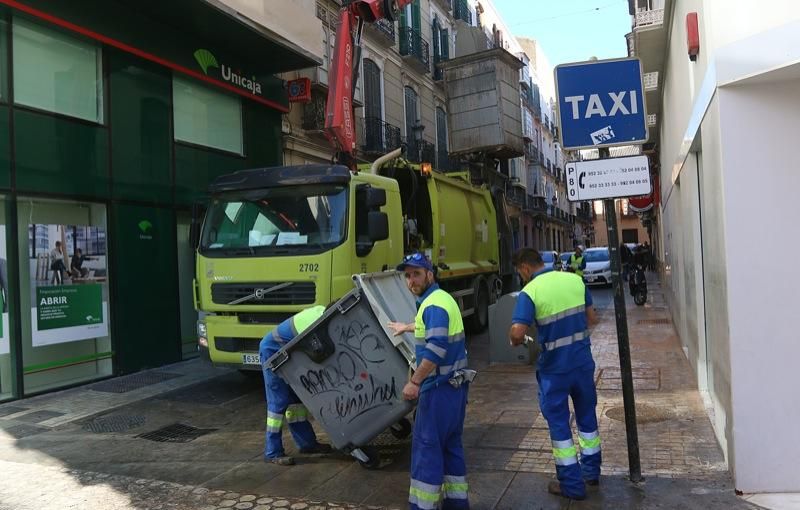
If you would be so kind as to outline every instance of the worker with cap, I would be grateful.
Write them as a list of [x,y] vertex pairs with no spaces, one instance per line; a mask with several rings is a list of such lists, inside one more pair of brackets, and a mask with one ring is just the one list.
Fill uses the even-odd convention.
[[[597,322],[591,296],[581,278],[567,272],[558,272],[547,270],[538,251],[526,248],[515,252],[512,263],[526,284],[518,296],[509,335],[512,346],[524,343],[529,326],[535,323],[541,350],[537,363],[536,377],[539,384],[539,401],[540,409],[549,426],[558,482],[552,482],[547,486],[550,493],[577,500],[585,499],[586,485],[599,486],[601,453],[596,412],[597,397],[594,379],[595,364],[591,352],[588,326]],[[572,398],[580,448],[580,458],[573,442],[568,400]]]
[[575,252],[570,256],[569,263],[569,267],[572,273],[573,272],[582,278],[586,267],[586,263],[585,258],[583,254],[584,247],[580,245],[576,247]]
[[300,453],[329,453],[333,450],[330,445],[318,442],[314,431],[308,420],[308,411],[288,384],[268,367],[267,360],[322,316],[325,310],[325,306],[314,306],[300,312],[281,323],[260,341],[259,351],[267,399],[267,411],[264,458],[266,462],[284,466],[294,465],[294,459],[285,453],[282,441],[282,427],[285,419]]
[[398,335],[407,332],[414,332],[417,368],[403,389],[403,397],[407,400],[419,399],[413,433],[409,501],[410,510],[434,509],[457,510],[469,508],[467,480],[462,438],[466,407],[468,382],[463,379],[467,369],[466,341],[460,310],[455,300],[436,283],[433,265],[424,254],[414,253],[405,257],[396,270],[404,272],[407,286],[416,297],[417,311],[414,323],[389,322],[388,326]]

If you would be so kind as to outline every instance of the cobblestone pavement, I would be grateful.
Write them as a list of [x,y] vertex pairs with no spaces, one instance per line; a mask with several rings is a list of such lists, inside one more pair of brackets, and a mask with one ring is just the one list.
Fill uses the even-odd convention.
[[[385,507],[270,497],[211,489],[168,482],[62,468],[49,467],[0,461],[0,510],[35,510],[55,508],[66,510],[131,510],[136,509],[159,510],[349,510],[384,510]],[[43,483],[31,484],[31,480],[47,480]]]
[[[644,475],[670,478],[715,476],[727,472],[727,467],[694,382],[695,378],[670,321],[660,286],[654,280],[650,285],[649,301],[644,307],[635,307],[628,295],[628,318],[642,471]],[[603,474],[624,475],[629,471],[616,329],[613,302],[598,305],[600,322],[592,332],[592,350],[595,361],[598,392],[597,411],[603,451]],[[496,408],[496,419],[487,425],[489,431],[475,444],[511,448],[515,451],[503,463],[491,462],[491,468],[534,473],[554,473],[550,440],[547,425],[537,407],[534,412],[519,406],[519,395],[511,401],[493,405],[494,400],[477,386],[480,404]],[[531,371],[528,367],[489,366],[482,371],[508,377]]]

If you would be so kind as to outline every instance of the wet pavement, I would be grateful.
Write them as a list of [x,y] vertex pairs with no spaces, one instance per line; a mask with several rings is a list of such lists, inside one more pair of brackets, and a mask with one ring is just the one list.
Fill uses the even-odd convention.
[[[256,509],[407,508],[410,439],[397,439],[387,432],[374,440],[383,457],[380,470],[365,470],[349,455],[297,456],[297,466],[281,467],[262,462],[264,411],[262,380],[229,370],[205,367],[198,359],[159,369],[56,393],[0,405],[0,481],[0,509],[81,508],[159,509],[222,508]],[[469,474],[471,507],[478,509],[600,508],[758,508],[735,497],[727,469],[671,322],[660,289],[653,283],[649,302],[644,308],[629,304],[628,312],[644,483],[627,482],[627,455],[612,297],[609,289],[592,289],[601,320],[592,335],[598,385],[598,415],[603,445],[604,467],[601,488],[590,490],[586,502],[571,502],[546,494],[546,483],[555,477],[547,428],[538,410],[534,372],[530,365],[489,365],[487,334],[470,337],[470,364],[480,372],[471,389],[464,438]],[[289,454],[294,453],[288,432],[285,441]]]

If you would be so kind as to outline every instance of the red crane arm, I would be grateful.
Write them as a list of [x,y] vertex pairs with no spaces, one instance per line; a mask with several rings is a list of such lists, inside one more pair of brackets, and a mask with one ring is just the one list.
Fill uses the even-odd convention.
[[356,170],[356,162],[354,154],[356,143],[355,122],[353,108],[353,100],[358,74],[358,66],[353,64],[360,61],[360,46],[364,22],[375,22],[382,19],[393,21],[395,12],[409,4],[413,0],[355,0],[344,4],[340,12],[333,53],[329,69],[329,88],[326,109],[325,134],[336,150],[335,162],[348,166],[351,170]]

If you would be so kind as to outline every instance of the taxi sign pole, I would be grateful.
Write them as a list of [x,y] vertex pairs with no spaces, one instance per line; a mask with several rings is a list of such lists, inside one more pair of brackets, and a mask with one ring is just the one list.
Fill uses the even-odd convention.
[[[638,434],[633,383],[628,329],[627,320],[624,283],[622,277],[618,230],[616,214],[615,200],[612,198],[603,200],[607,226],[609,250],[613,285],[617,335],[622,385],[630,480],[634,482],[642,482]],[[609,158],[609,148],[599,148],[599,159]]]

